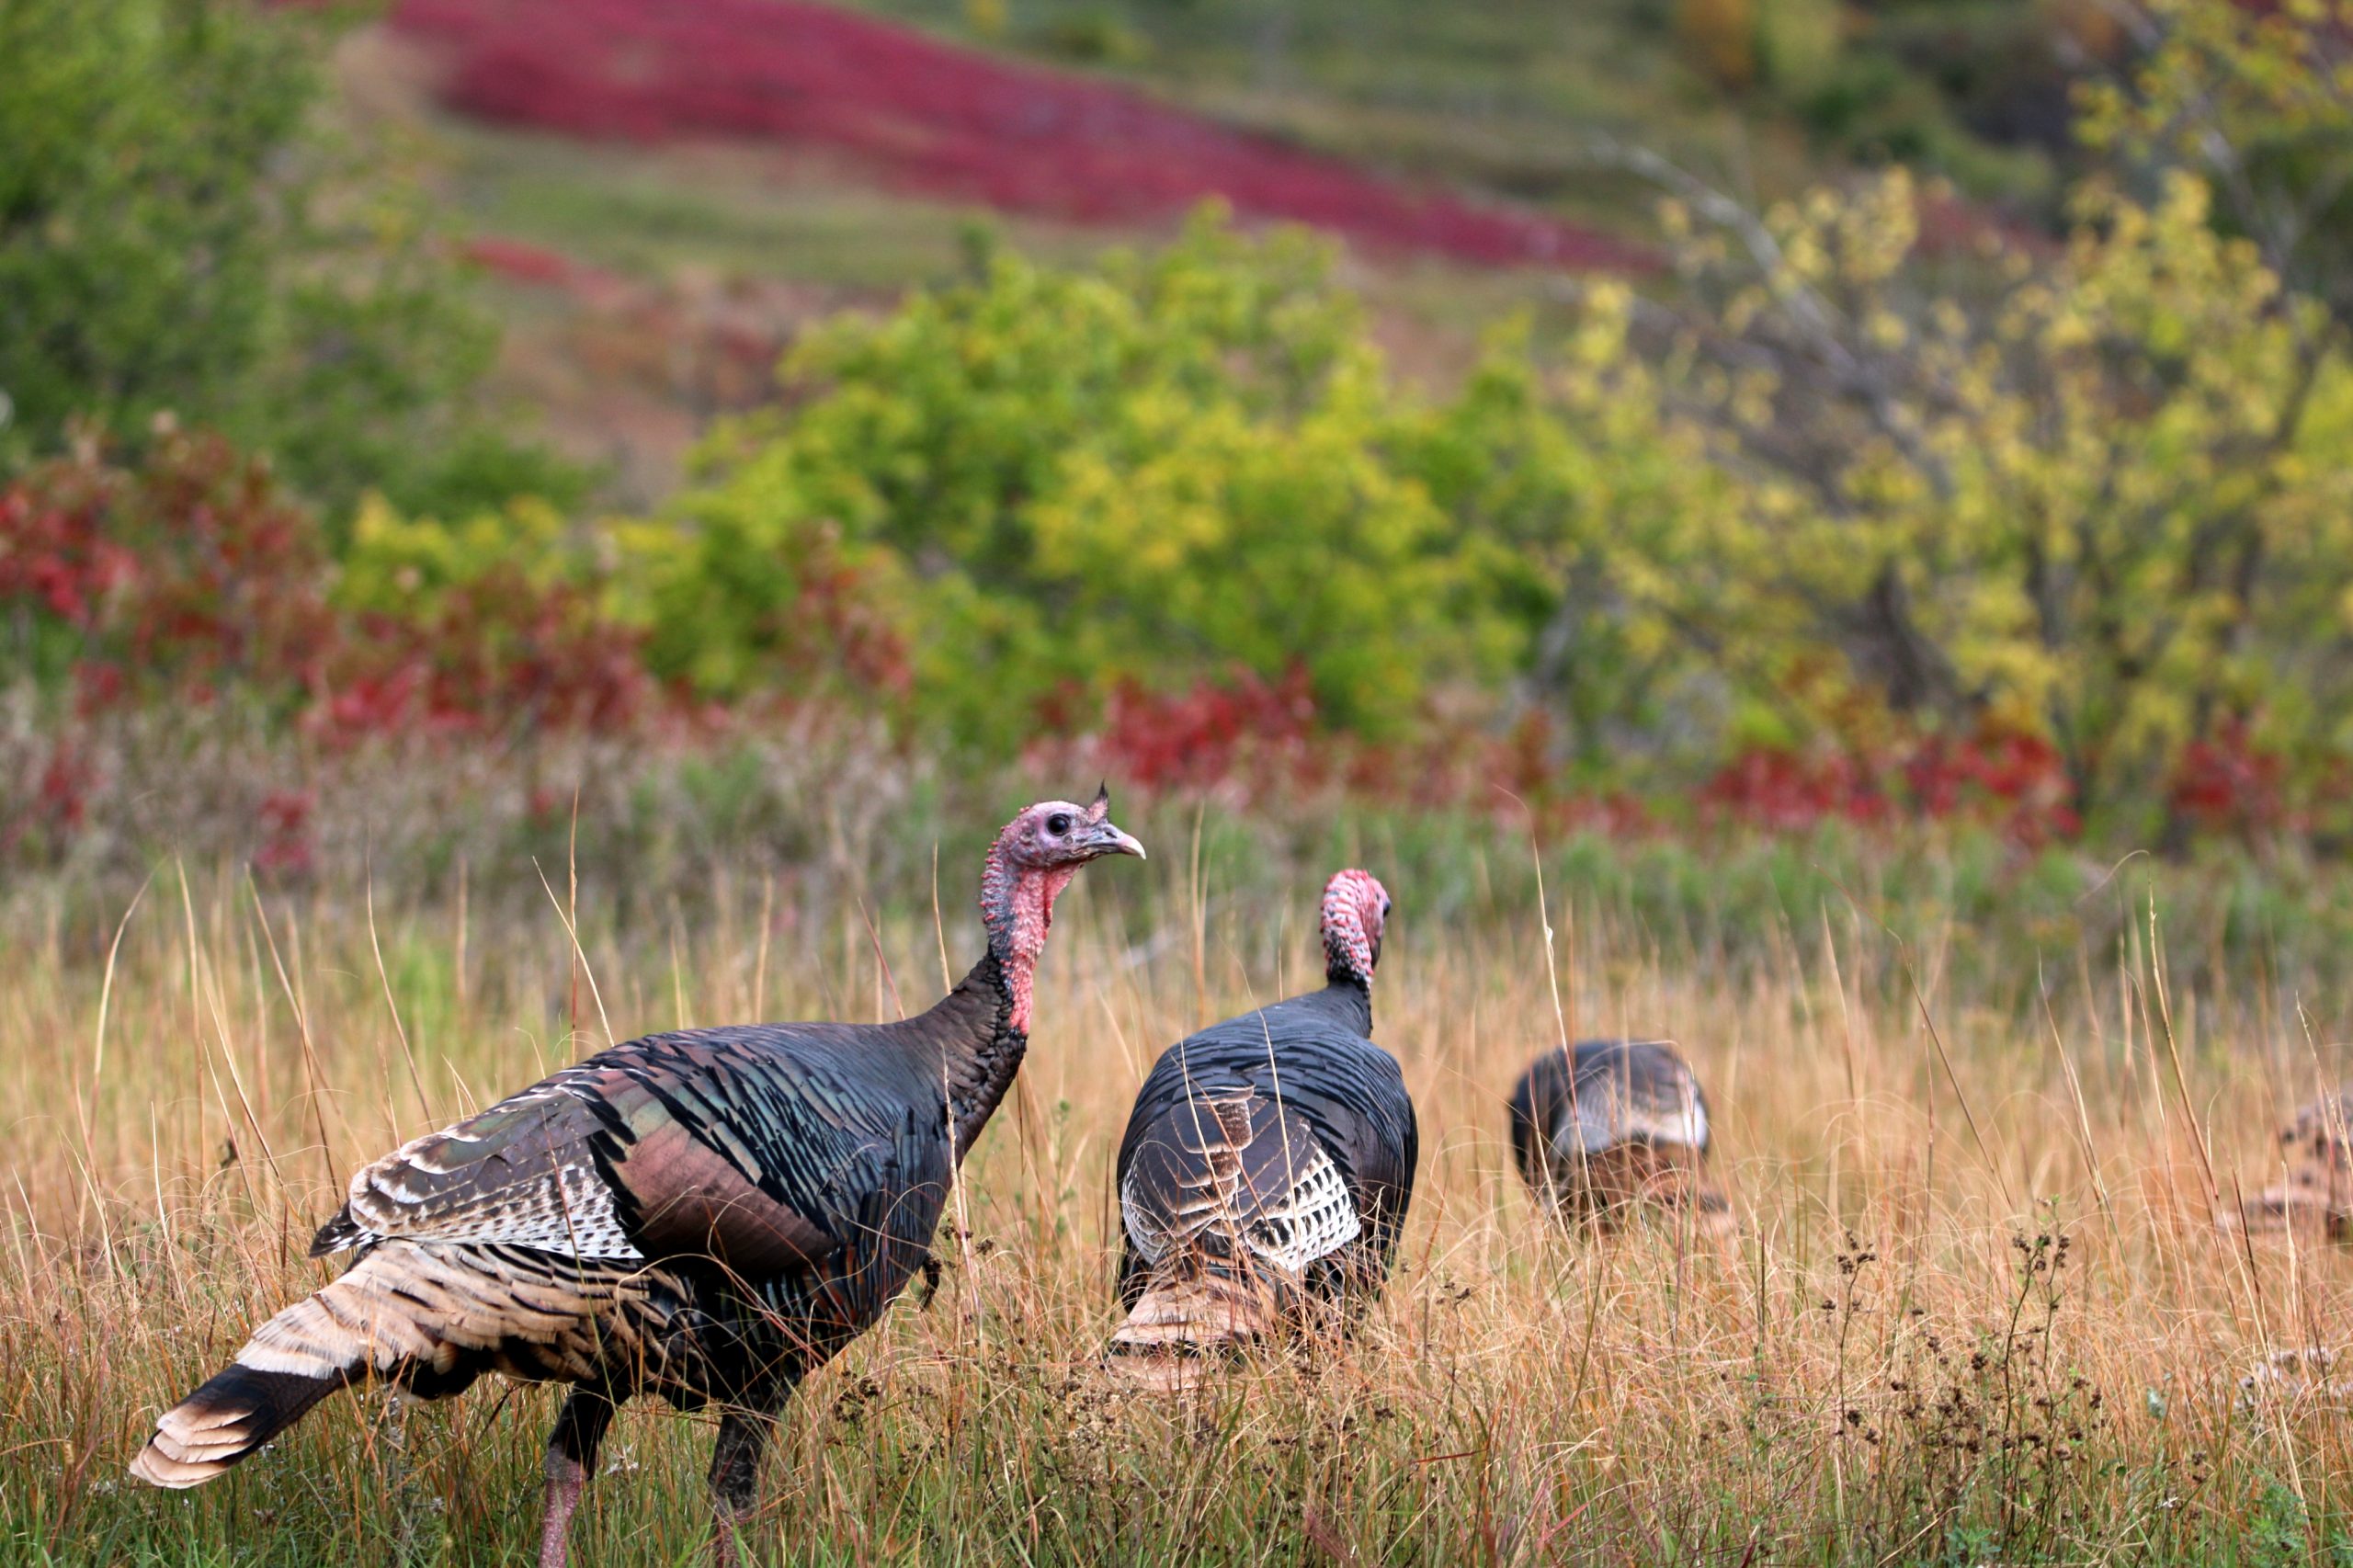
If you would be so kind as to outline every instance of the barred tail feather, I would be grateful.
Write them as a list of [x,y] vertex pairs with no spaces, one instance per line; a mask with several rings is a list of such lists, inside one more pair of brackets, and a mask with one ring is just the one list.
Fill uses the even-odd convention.
[[346,1374],[321,1375],[264,1370],[238,1361],[221,1371],[160,1418],[156,1431],[129,1467],[132,1476],[161,1488],[184,1489],[210,1481],[253,1453],[347,1381]]
[[378,1255],[313,1295],[278,1313],[256,1330],[230,1365],[159,1418],[156,1431],[130,1467],[133,1476],[162,1487],[187,1488],[211,1479],[256,1450],[334,1391],[376,1371],[392,1371],[409,1354],[430,1346],[419,1326],[385,1310]]
[[[576,1376],[595,1341],[583,1327],[592,1285],[610,1282],[563,1278],[553,1266],[523,1268],[489,1249],[387,1245],[367,1256],[341,1278],[261,1324],[223,1370],[159,1418],[157,1430],[130,1467],[134,1477],[160,1486],[182,1488],[204,1483],[245,1458],[336,1389],[373,1378],[392,1378],[426,1398],[457,1392],[491,1367],[529,1375]],[[527,1365],[506,1353],[517,1339],[536,1347]]]

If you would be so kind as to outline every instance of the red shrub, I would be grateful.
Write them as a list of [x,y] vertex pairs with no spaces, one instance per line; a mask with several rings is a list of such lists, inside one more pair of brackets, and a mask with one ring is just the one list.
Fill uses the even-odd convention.
[[211,436],[164,437],[139,470],[127,472],[86,455],[38,467],[0,494],[0,608],[78,632],[81,654],[71,669],[75,710],[85,717],[135,699],[203,705],[230,690],[291,715],[311,733],[331,740],[385,733],[515,729],[606,730],[627,726],[656,705],[661,695],[644,669],[635,635],[607,621],[589,591],[566,582],[540,585],[508,569],[418,598],[406,613],[356,615],[336,608],[327,592],[334,569],[316,517],[279,492],[267,468]]
[[0,606],[43,612],[77,630],[87,631],[102,613],[106,602],[131,578],[137,562],[129,549],[107,535],[106,528],[122,476],[93,465],[60,463],[44,472],[48,483],[15,486],[0,494]]
[[347,649],[321,689],[332,693],[305,716],[313,732],[329,740],[352,741],[372,733],[415,732],[465,733],[519,729],[599,732],[625,730],[657,705],[662,695],[642,664],[638,635],[606,621],[585,594],[570,585],[536,586],[509,573],[498,573],[438,595],[427,612],[410,617],[372,615],[357,618]]
[[1116,688],[1106,705],[1098,740],[1103,762],[1123,777],[1149,789],[1222,783],[1245,769],[1260,778],[1298,782],[1313,766],[1315,707],[1305,672],[1295,668],[1276,683],[1243,670],[1219,681],[1202,680],[1178,695],[1153,693],[1130,681]]
[[607,277],[598,270],[576,262],[553,250],[516,240],[489,236],[476,236],[467,241],[462,250],[466,258],[488,272],[517,282],[556,287],[570,287],[589,279],[602,280]]
[[1777,831],[1804,829],[1830,818],[1866,825],[1890,823],[1901,817],[1977,822],[1995,827],[2014,842],[2029,847],[2072,837],[2080,830],[2071,781],[2056,748],[2039,736],[1990,729],[1964,738],[1933,733],[1883,756],[1859,756],[1844,751],[1805,755],[1777,747],[1751,747],[1722,767],[1699,794],[1703,811],[1737,824]]
[[1919,744],[1902,766],[1914,811],[1928,818],[1961,817],[1994,823],[2016,842],[2029,846],[2074,837],[2080,830],[2073,781],[2056,747],[2041,737],[2011,731],[1987,731],[1961,739],[1932,734]]
[[265,796],[259,806],[261,841],[251,862],[258,872],[284,877],[306,877],[313,868],[315,850],[310,822],[317,801],[311,791],[279,791]]
[[89,798],[96,783],[95,768],[70,737],[60,735],[51,743],[28,797],[11,809],[0,812],[0,853],[16,853],[30,839],[51,846],[79,831],[87,820]]
[[1788,749],[1759,746],[1746,750],[1723,766],[1701,790],[1698,799],[1704,812],[1741,824],[1778,831],[1800,830],[1833,817],[1863,824],[1885,821],[1891,813],[1891,804],[1878,780],[1843,752],[1807,756]]
[[2190,828],[2251,836],[2280,828],[2288,819],[2283,791],[2286,759],[2257,745],[2245,719],[2227,720],[2212,736],[2190,741],[2176,765],[2168,791],[2168,807]]
[[267,462],[243,455],[218,436],[175,436],[165,438],[138,474],[135,492],[112,512],[108,527],[138,551],[138,565],[114,629],[129,670],[173,684],[182,698],[209,701],[219,686],[238,686],[267,693],[276,700],[295,699],[316,684],[342,637],[325,596],[331,565],[317,518],[281,492]]

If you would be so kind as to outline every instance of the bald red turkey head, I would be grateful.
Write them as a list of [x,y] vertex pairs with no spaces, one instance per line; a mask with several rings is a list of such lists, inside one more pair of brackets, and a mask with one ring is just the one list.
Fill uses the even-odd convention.
[[1125,854],[1146,858],[1141,843],[1108,821],[1108,788],[1100,786],[1093,802],[1083,807],[1068,801],[1046,801],[1029,806],[1004,827],[988,854],[982,881],[981,908],[992,949],[1004,965],[1012,999],[1010,1028],[1024,1034],[1029,1030],[1032,973],[1051,923],[1054,901],[1084,865],[1108,855]]
[[1350,869],[1338,871],[1328,881],[1322,902],[1322,936],[1327,960],[1327,980],[1351,981],[1371,987],[1391,900],[1381,883],[1365,869]]

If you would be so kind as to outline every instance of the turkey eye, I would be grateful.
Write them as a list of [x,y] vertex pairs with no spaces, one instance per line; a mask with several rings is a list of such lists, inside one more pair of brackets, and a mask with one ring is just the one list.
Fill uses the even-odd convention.
[[1049,817],[1046,825],[1049,833],[1058,835],[1067,832],[1070,828],[1072,820],[1067,813],[1057,812]]

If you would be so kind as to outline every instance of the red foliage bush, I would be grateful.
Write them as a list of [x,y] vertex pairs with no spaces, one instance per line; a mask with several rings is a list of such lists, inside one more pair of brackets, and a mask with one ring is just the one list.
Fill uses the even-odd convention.
[[19,486],[0,494],[0,603],[38,608],[76,629],[86,631],[107,599],[128,581],[136,563],[129,550],[106,535],[104,525],[116,479],[98,471],[63,470],[48,494],[39,498]]
[[[582,588],[497,572],[436,595],[411,616],[350,613],[333,601],[334,560],[317,517],[282,493],[268,467],[213,436],[165,433],[135,471],[85,452],[32,468],[0,493],[0,644],[14,642],[13,665],[71,699],[48,761],[0,827],[0,851],[36,833],[53,840],[81,827],[96,777],[74,732],[111,711],[141,705],[199,708],[231,696],[332,745],[369,738],[621,729],[665,705],[631,633],[609,624]],[[257,865],[297,873],[309,867],[307,797],[286,790],[263,803]]]
[[2289,821],[2284,793],[2285,759],[2258,746],[2246,722],[2234,718],[2225,722],[2213,736],[2190,741],[2177,762],[2168,791],[2168,807],[2184,826],[2200,831],[2250,836],[2278,830]]
[[644,666],[635,637],[606,621],[580,590],[563,585],[536,588],[515,574],[498,573],[440,596],[430,613],[408,618],[372,614],[356,618],[349,656],[324,689],[331,695],[304,713],[305,723],[324,739],[354,740],[368,734],[415,731],[460,734],[520,728],[593,732],[623,730],[664,699]]
[[[1144,788],[1200,787],[1228,781],[1245,769],[1263,778],[1303,784],[1320,749],[1315,737],[1316,709],[1304,670],[1295,669],[1273,683],[1245,670],[1218,680],[1202,680],[1180,694],[1153,693],[1130,681],[1114,690],[1105,707],[1097,742],[1103,764]],[[1051,713],[1044,716],[1049,726],[1066,727],[1068,720]]]
[[253,866],[261,873],[289,878],[306,876],[313,869],[316,851],[312,833],[312,816],[316,805],[316,796],[309,791],[279,790],[266,796],[259,806],[261,841],[253,858]]
[[871,159],[910,189],[1022,211],[1108,223],[1157,221],[1219,196],[1245,216],[1312,223],[1377,245],[1444,254],[1485,264],[1645,269],[1655,264],[1638,249],[1566,222],[1407,191],[1331,159],[1219,126],[1118,85],[965,51],[885,21],[792,0],[399,0],[392,25],[446,46],[455,59],[447,96],[456,107],[485,118],[581,135],[647,141],[715,136],[817,144]]
[[1831,818],[1863,824],[1883,822],[1891,815],[1892,806],[1876,772],[1866,770],[1844,751],[1807,756],[1785,748],[1758,746],[1746,749],[1722,767],[1699,791],[1699,801],[1703,811],[1747,825],[1776,831],[1802,830]]
[[1996,729],[1961,738],[1934,734],[1919,744],[1903,763],[1902,773],[1915,813],[1936,819],[1961,816],[1996,824],[2015,841],[2029,846],[2074,837],[2082,828],[2074,802],[2075,788],[2058,749],[2043,737]]
[[1774,831],[1803,830],[1830,819],[1871,826],[1909,819],[1984,822],[2026,848],[2073,837],[2081,830],[2071,782],[2058,751],[2042,737],[1991,729],[1970,736],[1931,734],[1892,755],[1862,758],[1843,751],[1804,755],[1781,747],[1749,747],[1719,770],[1698,795],[1702,812],[1739,824]]

